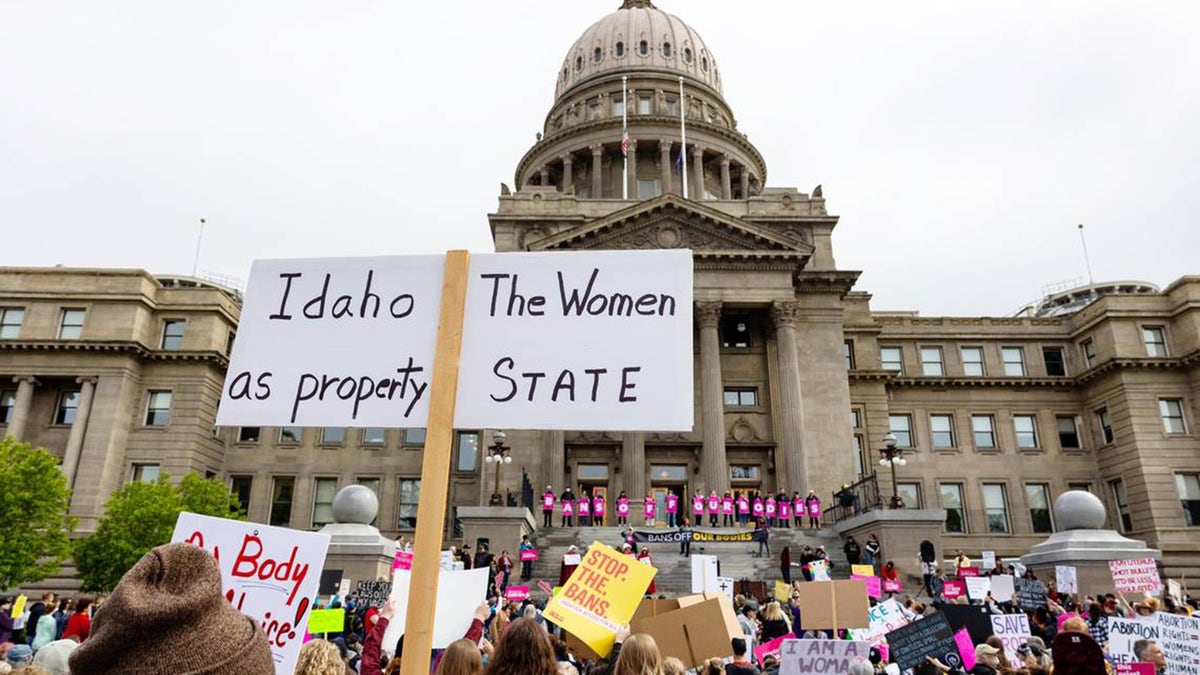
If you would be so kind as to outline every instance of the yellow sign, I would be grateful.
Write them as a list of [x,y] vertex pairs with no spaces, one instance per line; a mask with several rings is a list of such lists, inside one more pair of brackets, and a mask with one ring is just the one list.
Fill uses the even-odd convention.
[[19,595],[15,601],[11,610],[11,616],[14,620],[18,618],[24,613],[27,602],[27,597],[24,595]]
[[547,605],[543,612],[543,616],[581,640],[602,657],[607,656],[613,647],[617,630],[630,621],[655,573],[656,569],[597,541],[591,545],[580,564],[562,588]]
[[782,603],[790,599],[790,585],[782,581],[776,581],[774,585],[775,589],[774,595],[776,600]]
[[875,576],[874,565],[851,565],[851,573],[866,576]]
[[344,628],[345,618],[344,609],[333,609],[313,610],[310,614],[307,627],[309,634],[338,633],[343,632]]

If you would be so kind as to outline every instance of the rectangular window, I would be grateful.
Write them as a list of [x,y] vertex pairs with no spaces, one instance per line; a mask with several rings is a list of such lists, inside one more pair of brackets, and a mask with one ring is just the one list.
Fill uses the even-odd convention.
[[312,517],[312,526],[316,528],[333,522],[332,509],[333,500],[337,492],[337,478],[314,478],[314,501]]
[[132,468],[132,482],[152,483],[157,481],[160,475],[160,465],[156,464],[134,464]]
[[1083,341],[1080,345],[1086,367],[1091,368],[1095,363],[1097,354],[1096,353],[1094,341],[1090,338]]
[[409,428],[404,430],[404,445],[417,446],[422,446],[425,444],[426,436],[426,428]]
[[288,527],[290,523],[295,482],[295,477],[275,477],[273,483],[271,505],[269,516],[269,524],[273,526]]
[[361,445],[383,445],[385,442],[385,429],[381,428],[363,428],[361,431]]
[[857,409],[851,409],[851,420],[852,428],[858,429],[862,427],[861,418],[861,412]]
[[1176,474],[1175,478],[1178,492],[1184,514],[1185,525],[1191,527],[1200,526],[1200,475],[1194,474]]
[[1037,430],[1036,416],[1030,415],[1014,415],[1013,420],[1017,446],[1018,448],[1027,449],[1035,449],[1039,447],[1039,442]]
[[625,109],[625,104],[624,100],[614,99],[611,106],[612,116],[615,117],[623,117]]
[[1077,426],[1076,418],[1073,416],[1056,416],[1056,424],[1060,447],[1064,449],[1077,449],[1081,447]]
[[939,487],[940,506],[946,511],[945,529],[947,533],[967,533],[967,523],[964,505],[962,484],[953,483],[941,483]]
[[678,111],[677,98],[667,97],[664,102],[664,113],[668,115],[677,115]]
[[243,511],[248,513],[253,481],[253,476],[249,475],[236,475],[230,477],[230,491],[232,495],[236,497]]
[[722,336],[722,347],[728,349],[748,349],[751,345],[751,323],[747,317],[732,316],[723,318],[720,323]]
[[25,310],[21,308],[0,308],[0,339],[18,339],[21,332]]
[[650,474],[655,481],[687,481],[687,467],[683,465],[652,465]]
[[868,464],[864,455],[863,448],[863,437],[860,435],[854,435],[852,438],[857,475],[860,479],[866,475],[866,468]]
[[172,393],[168,391],[151,391],[148,396],[146,413],[145,418],[145,425],[150,426],[165,427],[168,423]]
[[760,480],[761,476],[759,465],[732,465],[730,468],[732,480]]
[[420,479],[399,478],[399,500],[397,522],[397,528],[406,530],[415,529],[420,491]]
[[301,443],[303,430],[301,427],[293,426],[281,427],[278,440],[279,444],[287,444],[292,445]]
[[1183,410],[1182,400],[1178,399],[1159,399],[1159,406],[1165,432],[1169,434],[1183,434],[1187,433]]
[[906,509],[922,509],[920,483],[909,483],[901,482],[897,484],[897,490],[899,495],[903,500]]
[[907,414],[889,416],[890,433],[896,436],[897,440],[897,447],[906,448],[914,447],[914,440],[912,431],[911,416]]
[[1067,490],[1075,490],[1087,492],[1092,493],[1092,484],[1088,482],[1067,482]]
[[932,448],[955,448],[955,442],[953,426],[953,416],[949,415],[930,415]]
[[457,472],[475,472],[478,466],[480,446],[480,435],[476,432],[460,432],[458,438],[456,464],[455,464]]
[[1022,377],[1026,375],[1025,370],[1023,354],[1023,348],[1017,347],[1005,347],[1001,349],[1004,368],[1004,375],[1010,377]]
[[1102,408],[1096,411],[1097,421],[1100,427],[1102,442],[1105,445],[1113,443],[1115,436],[1110,421],[1108,412],[1106,408]]
[[1165,329],[1161,327],[1148,326],[1142,328],[1143,337],[1147,355],[1151,357],[1167,357],[1168,353],[1165,336]]
[[10,424],[13,416],[16,404],[16,392],[11,390],[0,391],[0,424]]
[[345,428],[324,427],[321,432],[320,443],[323,445],[340,445],[344,443],[345,437]]
[[853,370],[855,367],[855,363],[854,346],[853,341],[847,340],[844,343],[843,353],[844,351],[844,365],[847,370]]
[[166,350],[178,350],[182,349],[183,336],[186,323],[184,320],[166,320],[164,324],[161,342],[161,349]]
[[974,441],[976,447],[981,448],[996,448],[993,417],[989,415],[973,415],[971,418]]
[[591,199],[591,189],[589,184],[583,182],[575,183],[575,196],[580,199]]
[[920,352],[923,375],[927,377],[940,377],[944,375],[942,349],[937,347],[921,347]]
[[654,198],[662,194],[662,185],[660,179],[654,179],[650,180],[642,179],[637,179],[637,197],[642,200]]
[[971,377],[981,377],[985,375],[985,371],[983,351],[982,347],[962,347],[961,350],[964,376]]
[[226,356],[230,356],[232,353],[236,337],[236,331],[229,331],[228,333],[226,346],[225,353]]
[[1060,347],[1043,347],[1042,351],[1047,376],[1052,377],[1064,377],[1067,375],[1064,350]]
[[1053,525],[1050,507],[1049,486],[1045,484],[1026,484],[1025,488],[1028,507],[1030,512],[1032,531],[1036,533],[1049,533],[1053,531]]
[[69,340],[80,339],[86,312],[84,309],[63,309],[61,315],[58,339]]
[[74,423],[76,416],[76,412],[79,404],[80,392],[76,390],[72,391],[64,391],[60,393],[58,405],[55,417],[55,425],[70,425]]
[[726,407],[753,407],[757,406],[757,390],[752,388],[724,388],[724,403]]
[[609,468],[607,464],[579,464],[576,469],[577,477],[581,480],[607,480],[609,476]]
[[256,443],[259,441],[261,434],[261,427],[240,427],[238,434],[238,443]]
[[640,96],[638,99],[638,114],[643,115],[648,115],[652,113],[652,99],[647,96]]
[[1130,532],[1133,528],[1131,516],[1124,484],[1122,479],[1116,479],[1109,482],[1113,498],[1117,508],[1119,524],[1122,532]]
[[983,497],[989,533],[1010,533],[1007,509],[1005,489],[1004,484],[987,483],[983,485]]
[[903,374],[903,351],[902,347],[880,347],[880,357],[883,370],[888,370]]

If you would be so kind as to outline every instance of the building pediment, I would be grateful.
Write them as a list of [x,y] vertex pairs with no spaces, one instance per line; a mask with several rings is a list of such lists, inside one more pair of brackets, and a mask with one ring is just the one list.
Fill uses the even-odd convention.
[[700,257],[725,257],[774,258],[803,262],[813,253],[813,247],[805,242],[783,236],[755,223],[751,223],[696,202],[684,200],[675,195],[663,195],[537,241],[530,246],[532,251],[606,249],[691,249]]

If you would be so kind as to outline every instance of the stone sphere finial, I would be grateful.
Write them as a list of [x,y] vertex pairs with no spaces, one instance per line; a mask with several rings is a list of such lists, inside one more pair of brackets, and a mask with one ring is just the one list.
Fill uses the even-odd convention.
[[1060,495],[1055,501],[1053,507],[1057,526],[1060,531],[1090,529],[1095,530],[1103,528],[1106,517],[1106,510],[1101,500],[1090,492],[1079,490],[1070,490]]
[[332,514],[335,522],[341,524],[360,524],[369,525],[374,521],[378,513],[379,505],[377,497],[373,491],[363,485],[350,485],[339,491],[332,502]]

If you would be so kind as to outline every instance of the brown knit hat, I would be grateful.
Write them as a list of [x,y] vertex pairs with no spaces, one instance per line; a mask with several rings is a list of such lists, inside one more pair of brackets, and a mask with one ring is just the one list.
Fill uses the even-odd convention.
[[264,633],[258,624],[232,607],[223,596],[219,566],[211,555],[191,544],[175,543],[152,549],[126,573],[108,600],[95,612],[90,637],[70,655],[69,663],[72,675],[151,675],[161,673],[204,675],[274,675],[274,661]]

